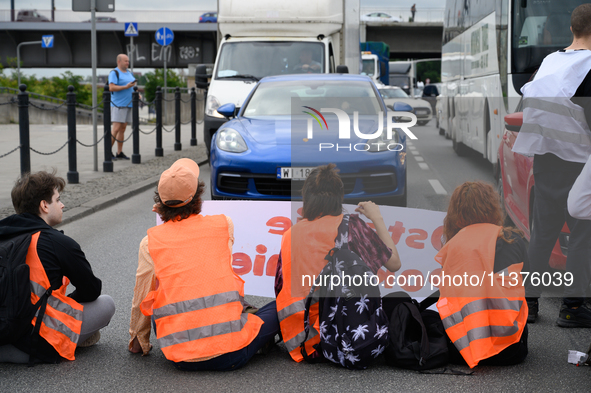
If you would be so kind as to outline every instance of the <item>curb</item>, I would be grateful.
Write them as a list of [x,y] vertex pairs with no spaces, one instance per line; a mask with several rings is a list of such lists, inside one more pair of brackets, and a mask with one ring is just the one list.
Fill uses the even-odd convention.
[[[63,214],[62,222],[54,228],[58,228],[62,225],[64,225],[85,217],[98,211],[116,204],[140,193],[146,190],[157,186],[161,175],[157,175],[150,178],[129,186],[123,188],[110,194],[97,198],[65,212]],[[198,163],[199,166],[206,164],[209,160],[205,160]]]

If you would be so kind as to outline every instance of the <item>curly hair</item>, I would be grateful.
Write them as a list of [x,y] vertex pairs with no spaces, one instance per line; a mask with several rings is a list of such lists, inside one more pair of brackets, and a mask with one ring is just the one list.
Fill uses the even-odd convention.
[[341,214],[343,209],[342,206],[344,199],[344,186],[335,164],[332,163],[327,165],[318,167],[312,171],[305,181],[302,189],[303,205],[303,218],[311,220],[327,215],[337,216]]
[[185,219],[192,215],[200,213],[202,208],[202,201],[201,196],[204,192],[205,184],[201,179],[198,183],[198,188],[192,200],[186,205],[176,208],[170,207],[163,203],[157,190],[155,191],[154,200],[156,204],[156,211],[160,216],[164,222],[166,222],[171,220],[178,221]]
[[516,240],[511,238],[511,233],[515,233],[521,236],[524,236],[521,231],[512,227],[505,227],[503,226],[505,217],[500,204],[499,196],[494,187],[487,183],[478,181],[476,182],[466,182],[456,188],[453,193],[450,200],[446,216],[444,220],[443,233],[443,239],[446,243],[457,234],[463,228],[473,224],[482,223],[489,223],[503,227],[503,228],[498,236],[508,243],[512,243]]

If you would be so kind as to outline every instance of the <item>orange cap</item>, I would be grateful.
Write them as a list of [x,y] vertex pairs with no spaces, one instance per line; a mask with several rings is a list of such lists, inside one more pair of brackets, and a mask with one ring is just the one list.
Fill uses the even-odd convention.
[[167,206],[175,208],[184,206],[192,200],[198,188],[199,166],[192,160],[187,158],[183,158],[176,161],[170,168],[163,172],[160,178],[158,186],[158,193],[162,202]]

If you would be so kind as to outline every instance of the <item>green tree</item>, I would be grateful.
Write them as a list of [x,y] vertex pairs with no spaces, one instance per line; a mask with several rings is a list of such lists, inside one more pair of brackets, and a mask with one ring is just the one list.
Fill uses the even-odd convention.
[[424,82],[428,77],[431,83],[436,83],[441,81],[440,73],[441,67],[441,61],[429,61],[427,62],[420,62],[416,63],[417,67],[416,74],[417,72],[417,80]]
[[[157,86],[164,86],[164,69],[156,69],[155,72],[149,72],[145,74],[145,82],[144,86],[145,92],[145,99],[148,103],[154,100]],[[186,87],[186,83],[177,73],[170,69],[167,69],[167,87]]]

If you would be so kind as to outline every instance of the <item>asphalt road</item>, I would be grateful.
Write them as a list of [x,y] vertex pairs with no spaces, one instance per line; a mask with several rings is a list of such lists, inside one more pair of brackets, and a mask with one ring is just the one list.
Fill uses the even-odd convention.
[[[102,331],[102,338],[96,346],[77,350],[76,361],[53,365],[38,365],[32,368],[21,365],[0,364],[0,392],[129,392],[144,391],[177,392],[291,391],[303,392],[353,391],[372,392],[385,391],[476,392],[555,391],[588,392],[591,381],[591,369],[567,364],[567,350],[572,349],[585,350],[591,341],[591,329],[563,329],[555,326],[559,303],[558,297],[542,299],[539,322],[530,326],[529,355],[524,364],[508,367],[477,367],[471,376],[427,375],[416,372],[388,367],[382,358],[368,370],[353,372],[332,364],[298,364],[292,361],[282,346],[265,356],[256,355],[244,369],[233,372],[203,372],[193,373],[177,371],[163,356],[154,337],[152,341],[154,348],[149,356],[143,357],[127,352],[128,327],[139,243],[148,228],[155,224],[155,215],[151,212],[153,191],[146,191],[125,201],[77,221],[65,225],[61,228],[80,243],[97,276],[103,280],[103,292],[115,298],[117,311],[110,325]],[[437,135],[432,125],[416,128],[419,140],[412,142],[418,154],[409,153],[409,207],[444,211],[453,188],[467,180],[493,181],[491,165],[476,157],[458,158],[452,150],[451,142]],[[256,305],[261,305],[270,299],[247,297]],[[204,166],[200,176],[209,185],[208,170]],[[454,369],[468,371],[467,367],[450,365]]]

